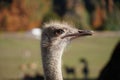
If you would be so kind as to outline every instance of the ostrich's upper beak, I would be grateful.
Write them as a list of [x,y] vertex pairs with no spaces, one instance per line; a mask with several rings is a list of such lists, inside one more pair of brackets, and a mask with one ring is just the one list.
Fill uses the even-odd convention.
[[87,30],[78,30],[78,32],[72,33],[64,36],[61,38],[71,37],[72,39],[82,36],[89,36],[93,34],[93,31]]

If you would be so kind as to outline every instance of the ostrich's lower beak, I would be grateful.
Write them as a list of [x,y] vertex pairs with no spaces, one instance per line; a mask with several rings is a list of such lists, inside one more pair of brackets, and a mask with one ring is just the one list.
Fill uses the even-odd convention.
[[62,39],[67,37],[71,37],[72,39],[83,36],[89,36],[93,34],[93,31],[87,30],[78,30],[78,32],[66,35],[62,37]]

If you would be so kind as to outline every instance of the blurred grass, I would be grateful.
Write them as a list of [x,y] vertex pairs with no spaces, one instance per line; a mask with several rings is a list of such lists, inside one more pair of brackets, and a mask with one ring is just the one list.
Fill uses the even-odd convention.
[[[0,80],[15,78],[17,78],[21,76],[22,72],[20,69],[20,65],[25,64],[30,65],[28,64],[35,63],[39,66],[38,67],[37,70],[42,73],[42,69],[40,53],[40,41],[27,36],[26,37],[24,33],[7,34],[1,33],[0,36]],[[81,70],[83,66],[83,64],[81,64],[79,60],[82,58],[84,58],[89,61],[88,62],[90,71],[90,75],[88,76],[95,78],[98,76],[99,72],[109,59],[112,52],[116,44],[120,38],[119,36],[103,36],[99,34],[91,37],[80,38],[71,42],[71,44],[65,49],[65,53],[63,56],[63,66],[67,65],[68,66],[74,66],[77,72],[77,77],[81,78],[82,77],[83,77]],[[34,71],[30,70],[29,66],[28,69],[23,72],[27,72],[34,73]],[[65,78],[66,76],[65,71],[64,74]]]

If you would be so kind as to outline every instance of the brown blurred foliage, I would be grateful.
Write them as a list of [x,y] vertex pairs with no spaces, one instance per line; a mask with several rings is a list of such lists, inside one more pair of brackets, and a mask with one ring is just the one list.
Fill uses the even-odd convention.
[[48,0],[0,0],[0,31],[8,31],[12,32],[17,31],[22,31],[29,30],[35,27],[39,27],[41,20],[46,11],[49,11],[47,10],[51,7],[47,7],[49,6],[49,2],[51,1]]
[[28,25],[29,21],[28,23],[28,20],[29,15],[25,7],[24,1],[26,0],[0,0],[0,29],[4,31],[11,31],[24,30],[29,28]]
[[[120,22],[119,21],[119,13],[120,5],[119,7],[120,1],[118,0],[0,0],[0,31],[20,31],[29,30],[35,27],[39,27],[43,22],[48,21],[52,19],[62,20],[66,20],[71,23],[71,22],[75,24],[78,28],[87,29],[103,30],[106,29],[105,27],[108,26],[107,28],[110,29],[119,29],[119,28],[115,26],[119,26]],[[118,7],[115,6],[117,5]],[[117,28],[114,28],[115,27]]]

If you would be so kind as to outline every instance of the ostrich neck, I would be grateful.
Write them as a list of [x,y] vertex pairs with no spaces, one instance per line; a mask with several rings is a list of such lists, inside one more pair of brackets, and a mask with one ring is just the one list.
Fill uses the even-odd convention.
[[64,48],[64,46],[61,47],[57,46],[53,46],[49,48],[42,47],[42,56],[43,66],[44,70],[45,80],[63,80],[61,66],[61,61],[62,55]]

